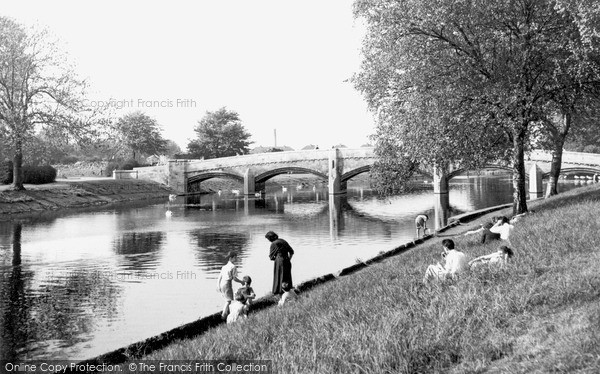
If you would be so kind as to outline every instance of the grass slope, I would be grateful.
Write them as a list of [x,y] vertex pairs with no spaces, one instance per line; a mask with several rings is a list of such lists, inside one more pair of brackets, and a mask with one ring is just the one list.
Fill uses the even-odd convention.
[[[600,190],[592,185],[536,203],[536,213],[525,217],[514,230],[511,245],[516,251],[516,257],[506,269],[480,267],[456,281],[426,285],[421,282],[427,264],[438,262],[441,249],[439,238],[401,255],[305,293],[296,303],[256,313],[245,322],[216,328],[193,340],[177,342],[144,358],[156,360],[187,359],[243,360],[258,359],[272,360],[277,373],[549,373],[553,372],[584,373],[600,372],[600,222]],[[480,246],[475,237],[456,239],[457,246],[472,258],[495,251],[499,242]]]

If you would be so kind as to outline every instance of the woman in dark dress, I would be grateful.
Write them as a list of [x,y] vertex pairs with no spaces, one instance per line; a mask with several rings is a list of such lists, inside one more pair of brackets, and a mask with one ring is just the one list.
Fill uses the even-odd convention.
[[275,232],[269,231],[265,236],[271,243],[269,257],[274,262],[273,285],[272,290],[273,294],[282,294],[283,292],[281,286],[283,282],[287,282],[293,288],[291,272],[291,259],[294,253],[294,251],[290,245],[284,240],[279,238]]

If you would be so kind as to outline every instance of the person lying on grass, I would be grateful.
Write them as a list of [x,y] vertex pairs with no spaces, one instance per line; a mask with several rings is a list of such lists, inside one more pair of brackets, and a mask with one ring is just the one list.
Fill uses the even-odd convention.
[[510,248],[502,244],[497,251],[491,254],[478,257],[472,260],[468,263],[471,268],[473,268],[482,264],[497,264],[501,266],[507,264],[508,260],[514,256],[514,251]]
[[425,276],[423,280],[426,283],[431,280],[444,280],[449,277],[453,278],[456,275],[469,269],[467,257],[463,252],[456,250],[453,240],[449,239],[444,239],[442,242],[443,250],[442,257],[445,258],[445,265],[441,265],[439,262],[435,265],[429,265],[425,273]]

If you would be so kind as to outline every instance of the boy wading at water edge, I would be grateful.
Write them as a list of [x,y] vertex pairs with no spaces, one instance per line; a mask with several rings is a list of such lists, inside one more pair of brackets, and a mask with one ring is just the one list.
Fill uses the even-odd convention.
[[418,239],[420,236],[420,231],[422,228],[423,232],[423,236],[427,235],[427,233],[429,229],[427,227],[428,215],[424,214],[420,214],[422,215],[419,215],[415,218],[416,236]]

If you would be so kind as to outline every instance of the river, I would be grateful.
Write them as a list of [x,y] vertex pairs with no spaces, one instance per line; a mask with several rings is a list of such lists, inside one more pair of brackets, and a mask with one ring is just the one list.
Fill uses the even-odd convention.
[[[414,217],[422,212],[430,216],[430,227],[439,226],[454,215],[512,201],[510,178],[505,174],[457,177],[452,180],[447,198],[440,201],[429,183],[409,194],[380,198],[366,186],[349,183],[347,195],[329,197],[324,186],[307,183],[299,185],[286,184],[285,177],[269,185],[265,197],[245,198],[231,192],[165,201],[54,213],[0,223],[0,360],[61,359],[79,360],[93,357],[163,332],[220,310],[223,302],[216,290],[216,279],[229,251],[239,252],[239,274],[251,276],[258,297],[267,294],[271,288],[272,264],[267,257],[269,243],[263,236],[271,229],[288,241],[295,250],[292,272],[295,284],[337,270],[415,239]],[[561,189],[573,188],[575,184],[565,182]]]

